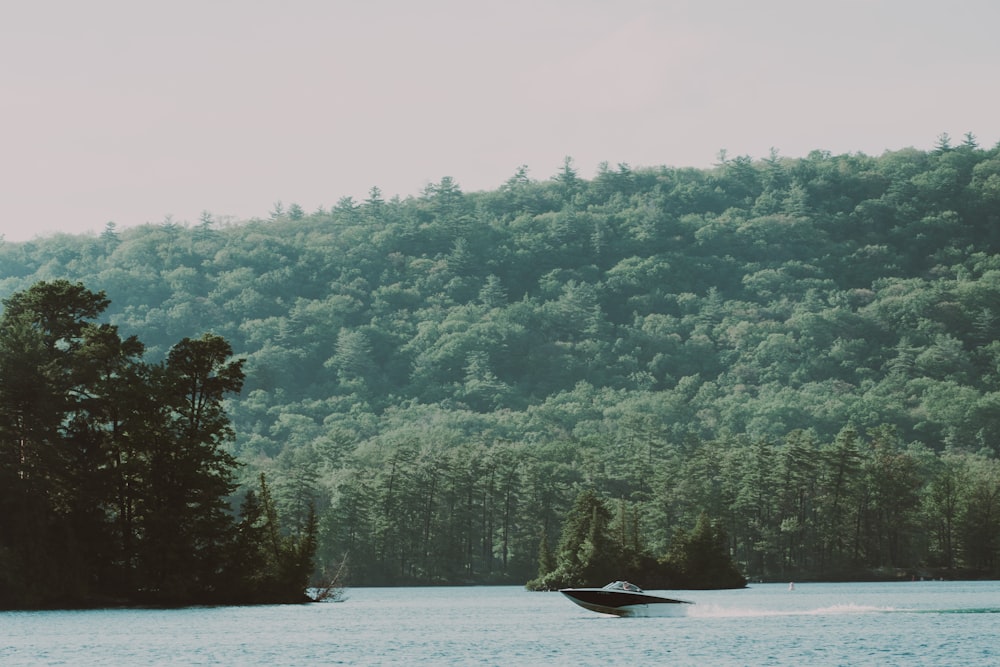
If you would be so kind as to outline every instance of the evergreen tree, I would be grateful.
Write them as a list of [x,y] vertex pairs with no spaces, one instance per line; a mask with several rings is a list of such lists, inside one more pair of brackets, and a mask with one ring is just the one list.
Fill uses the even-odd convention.
[[154,378],[159,406],[149,432],[148,477],[142,500],[142,517],[144,537],[142,561],[155,597],[159,599],[186,599],[211,586],[212,574],[222,568],[226,542],[233,538],[228,498],[235,489],[234,475],[236,460],[222,447],[233,435],[223,407],[225,394],[239,391],[243,381],[242,360],[230,361],[231,346],[220,337],[208,334],[198,340],[185,339],[172,348],[165,363],[157,369]]
[[697,524],[690,532],[680,529],[676,532],[665,562],[673,577],[674,587],[695,589],[740,588],[746,585],[746,580],[736,567],[731,557],[726,533],[718,521],[713,521],[704,513],[698,516]]
[[589,488],[579,494],[563,526],[561,539],[556,554],[556,568],[528,587],[552,589],[565,587],[600,586],[615,578],[619,567],[618,562],[619,554],[614,546],[610,532],[611,514],[595,491]]
[[256,601],[301,601],[316,551],[317,524],[311,511],[300,536],[287,546],[269,576],[281,585],[257,590],[251,586],[260,568],[253,555],[266,535],[251,531],[257,515],[265,513],[270,526],[277,525],[272,503],[262,481],[263,510],[250,495],[243,524],[234,524],[228,501],[235,488],[236,459],[226,450],[234,434],[222,402],[228,394],[240,392],[244,378],[242,360],[233,360],[230,343],[210,333],[196,340],[186,338],[171,349],[164,363],[151,367],[140,361],[145,347],[134,337],[121,339],[115,326],[91,322],[109,305],[104,295],[65,281],[38,284],[5,300],[0,325],[0,564],[0,606],[82,605],[105,601],[150,601],[161,603]]

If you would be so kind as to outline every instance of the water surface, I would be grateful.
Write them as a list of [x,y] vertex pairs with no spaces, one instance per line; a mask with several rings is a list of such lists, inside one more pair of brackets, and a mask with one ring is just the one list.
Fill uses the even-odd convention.
[[622,618],[600,615],[578,607],[558,593],[529,593],[518,587],[350,589],[346,602],[288,606],[0,613],[0,664],[5,665],[551,665],[820,665],[1000,665],[1000,582],[909,582],[874,584],[841,584],[755,585],[739,591],[662,591],[666,595],[695,601],[683,618]]

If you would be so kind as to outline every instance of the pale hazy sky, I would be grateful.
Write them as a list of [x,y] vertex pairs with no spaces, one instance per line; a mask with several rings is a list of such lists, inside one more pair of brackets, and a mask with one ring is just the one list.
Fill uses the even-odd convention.
[[196,222],[203,210],[236,220],[267,216],[276,200],[314,210],[350,195],[361,201],[373,185],[387,197],[417,195],[429,184],[449,175],[467,192],[496,189],[524,163],[533,179],[548,179],[572,156],[582,177],[592,178],[599,163],[708,167],[720,153],[766,157],[772,147],[793,158],[815,149],[873,155],[906,147],[931,148],[943,132],[957,142],[970,131],[988,148],[1000,141],[1000,3],[995,0],[491,0],[163,0],[13,0],[0,7],[0,233],[10,242],[58,232],[99,232],[111,220],[121,228],[145,222]]

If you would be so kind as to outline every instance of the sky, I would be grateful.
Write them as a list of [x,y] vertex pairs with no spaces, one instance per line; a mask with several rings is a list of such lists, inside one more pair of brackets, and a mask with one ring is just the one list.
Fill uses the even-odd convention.
[[468,0],[26,0],[0,4],[0,235],[11,243],[59,233],[99,233],[111,221],[118,227],[167,221],[195,224],[205,211],[223,222],[268,216],[277,201],[312,211],[349,196],[360,202],[376,186],[386,198],[415,196],[448,175],[466,192],[497,189],[523,165],[537,181],[552,178],[570,156],[580,177],[593,178],[600,163],[708,168],[724,149],[728,155],[803,157],[813,150],[874,155],[909,147],[929,150],[945,132],[957,143],[970,131],[984,148],[1000,141],[1000,3],[995,0],[506,0],[499,2]]

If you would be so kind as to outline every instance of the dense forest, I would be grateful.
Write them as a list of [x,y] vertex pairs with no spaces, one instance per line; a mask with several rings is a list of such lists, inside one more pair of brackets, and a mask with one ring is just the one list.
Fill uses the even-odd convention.
[[[265,219],[222,221],[207,211],[197,223],[162,222],[119,230],[112,222],[98,235],[59,235],[0,246],[0,298],[21,292],[40,281],[70,280],[108,295],[107,323],[145,342],[145,358],[165,364],[176,341],[205,332],[229,342],[246,375],[239,393],[223,399],[236,437],[220,446],[242,464],[236,474],[248,489],[264,471],[287,535],[299,535],[317,518],[319,567],[348,558],[353,584],[525,582],[564,567],[573,543],[567,522],[578,499],[594,494],[609,517],[576,551],[602,543],[618,558],[681,559],[677,546],[711,525],[743,574],[753,579],[923,575],[998,576],[1000,567],[1000,147],[982,148],[970,133],[959,143],[942,134],[933,150],[906,149],[873,156],[816,151],[803,158],[721,156],[712,169],[602,165],[592,177],[579,176],[570,158],[548,178],[536,181],[523,166],[494,191],[466,193],[452,177],[431,184],[418,196],[386,199],[375,186],[363,202],[347,198],[313,212],[279,202]],[[237,508],[246,492],[237,489],[229,502]]]
[[246,493],[237,522],[229,509],[236,460],[220,446],[233,435],[221,402],[226,394],[239,391],[243,381],[242,361],[232,360],[230,344],[214,334],[177,342],[161,364],[143,363],[143,346],[134,335],[123,339],[115,326],[93,322],[108,305],[105,295],[62,280],[39,283],[6,299],[0,323],[0,565],[0,608],[74,607],[88,605],[305,602],[316,545],[316,520],[298,536],[283,535],[265,477],[261,476],[258,490]]

